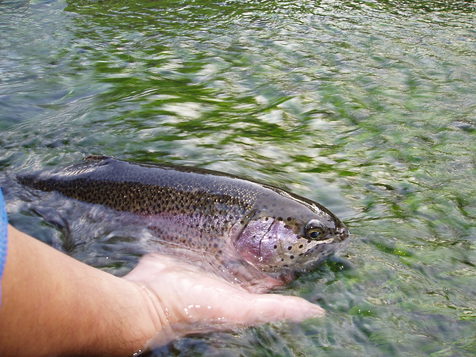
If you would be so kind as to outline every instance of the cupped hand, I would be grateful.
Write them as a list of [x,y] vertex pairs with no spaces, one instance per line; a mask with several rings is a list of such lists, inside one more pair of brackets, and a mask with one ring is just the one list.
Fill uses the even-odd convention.
[[301,321],[308,318],[324,316],[324,310],[318,306],[298,297],[286,296],[275,294],[258,294],[249,292],[240,286],[229,282],[215,275],[202,271],[191,265],[179,261],[171,257],[157,254],[149,254],[142,258],[138,266],[123,278],[140,286],[148,302],[150,310],[158,330],[157,336],[152,344],[162,344],[181,336],[192,333],[224,330],[276,321]]

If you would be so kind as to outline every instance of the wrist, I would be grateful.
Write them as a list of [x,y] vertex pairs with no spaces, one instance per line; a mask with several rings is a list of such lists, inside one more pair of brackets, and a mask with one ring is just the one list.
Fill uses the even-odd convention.
[[84,354],[90,356],[124,356],[144,351],[155,336],[160,335],[166,330],[166,319],[156,298],[150,295],[145,287],[137,283],[102,272],[104,281],[98,282],[99,290],[97,296],[103,301],[86,302],[87,305],[97,307],[96,316],[100,316],[100,320],[96,320],[98,325],[91,327],[90,332],[86,331],[85,336],[89,336],[89,340],[83,343],[86,349]]
[[160,343],[165,343],[172,339],[172,333],[166,313],[159,298],[152,293],[146,286],[139,282],[131,281],[123,278],[119,278],[123,287],[128,290],[123,299],[126,305],[125,311],[129,311],[129,316],[126,317],[129,326],[124,332],[124,341],[129,340],[134,348],[134,352],[143,351],[149,347],[151,343],[160,340]]

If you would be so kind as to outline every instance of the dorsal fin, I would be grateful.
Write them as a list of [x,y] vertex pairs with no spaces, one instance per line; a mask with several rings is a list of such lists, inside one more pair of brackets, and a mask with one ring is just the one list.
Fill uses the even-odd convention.
[[104,160],[112,158],[111,157],[103,155],[88,155],[82,160],[87,161],[100,161]]

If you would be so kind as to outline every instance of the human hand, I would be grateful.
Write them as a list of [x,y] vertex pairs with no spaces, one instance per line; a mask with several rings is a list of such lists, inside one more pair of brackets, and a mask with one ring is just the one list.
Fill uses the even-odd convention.
[[[173,258],[156,254],[144,256],[136,268],[122,279],[80,262],[9,226],[8,259],[2,282],[2,303],[0,307],[0,356],[119,356],[130,355],[148,343],[149,347],[165,344],[173,339],[190,333],[229,329],[279,320],[297,321],[323,315],[323,309],[300,298],[268,294],[254,294],[215,275],[198,270],[195,266],[180,262]],[[32,345],[24,341],[36,341]]]
[[324,316],[324,310],[318,306],[298,297],[286,296],[274,294],[259,294],[251,293],[240,286],[232,284],[213,274],[201,271],[193,266],[179,261],[171,257],[157,254],[149,254],[141,259],[137,267],[123,278],[140,286],[144,293],[149,305],[150,310],[158,330],[156,338],[151,341],[152,345],[158,345],[166,343],[178,337],[192,333],[225,330],[276,321],[301,321],[308,318]]

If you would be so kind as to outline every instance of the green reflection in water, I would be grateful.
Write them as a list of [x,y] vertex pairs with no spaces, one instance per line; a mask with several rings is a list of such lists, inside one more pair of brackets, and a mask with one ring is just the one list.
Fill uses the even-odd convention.
[[[0,167],[4,171],[57,166],[79,160],[83,154],[105,154],[138,161],[171,162],[221,170],[286,187],[328,206],[348,222],[354,237],[341,254],[343,260],[336,259],[303,276],[284,290],[323,305],[329,311],[327,319],[296,325],[277,325],[254,328],[235,334],[216,334],[184,339],[162,349],[155,354],[187,355],[322,356],[470,356],[475,348],[475,287],[476,147],[475,132],[476,54],[474,2],[466,1],[142,1],[73,1],[1,2],[0,9],[0,125],[2,129]],[[30,212],[12,212],[13,219],[32,233]],[[71,254],[105,268],[101,258],[90,259],[79,249]],[[63,237],[52,229],[44,226],[36,233],[42,237]],[[106,269],[114,272],[125,263],[117,260]]]

